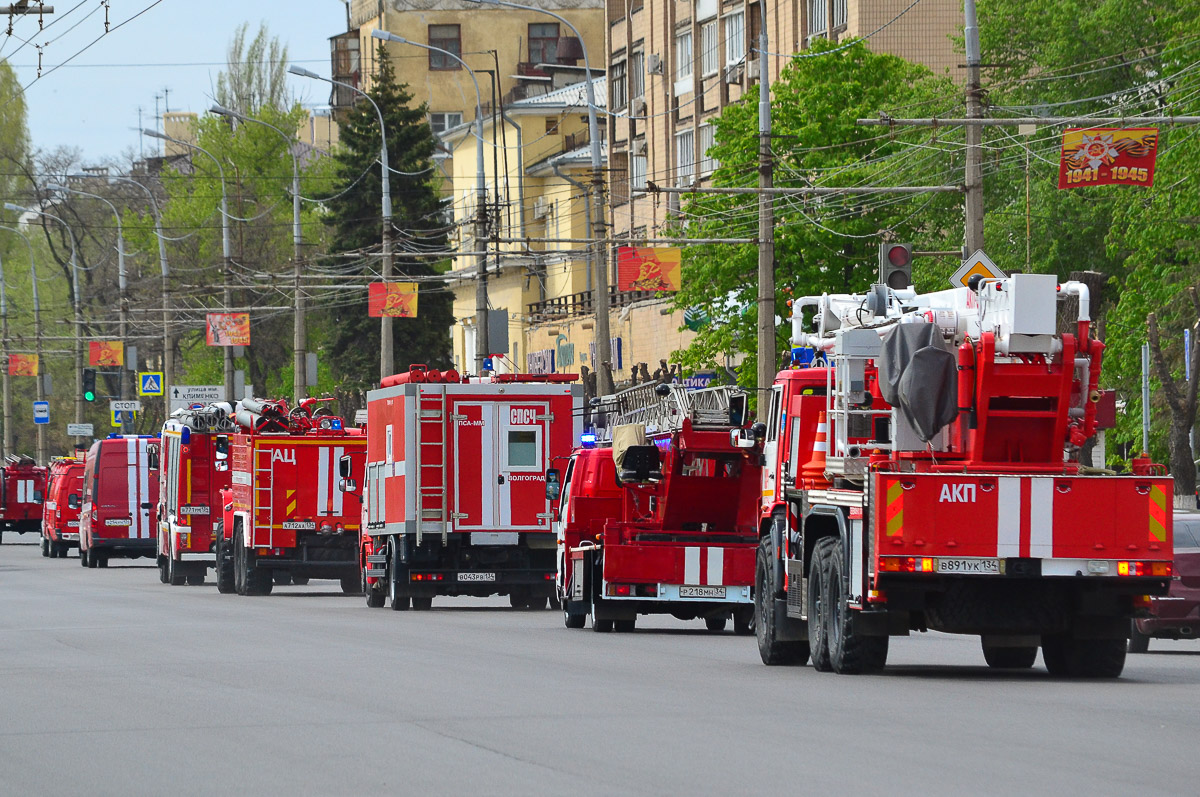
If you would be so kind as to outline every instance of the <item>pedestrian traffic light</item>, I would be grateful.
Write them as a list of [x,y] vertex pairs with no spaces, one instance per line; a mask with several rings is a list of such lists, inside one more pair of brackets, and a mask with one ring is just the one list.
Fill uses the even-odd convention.
[[912,283],[912,245],[903,243],[882,243],[879,248],[879,281],[895,291],[910,287]]
[[95,369],[85,368],[82,373],[82,391],[83,399],[87,402],[94,402],[97,396],[96,391],[96,377],[97,373]]

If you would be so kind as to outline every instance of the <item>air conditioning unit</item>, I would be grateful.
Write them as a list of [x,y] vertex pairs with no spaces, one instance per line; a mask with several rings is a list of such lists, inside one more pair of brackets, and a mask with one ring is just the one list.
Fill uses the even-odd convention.
[[746,75],[748,80],[753,81],[759,79],[760,75],[760,59],[756,59],[746,62]]
[[723,73],[724,81],[729,84],[741,84],[745,70],[743,64],[739,63],[726,66]]
[[646,56],[645,68],[648,74],[663,75],[663,64],[660,54],[652,53]]
[[550,209],[550,204],[546,197],[540,196],[534,199],[533,208],[533,215],[535,219],[544,219],[549,215]]
[[630,112],[632,116],[644,116],[646,111],[646,103],[643,97],[639,97],[632,100],[630,106]]
[[630,150],[632,155],[638,156],[642,156],[646,154],[646,143],[644,139],[640,140],[634,140],[631,145]]

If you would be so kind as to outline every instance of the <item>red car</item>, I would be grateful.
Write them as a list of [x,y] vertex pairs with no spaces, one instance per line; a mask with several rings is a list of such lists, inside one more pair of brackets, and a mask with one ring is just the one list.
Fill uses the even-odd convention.
[[1150,639],[1195,639],[1200,637],[1200,513],[1175,512],[1174,517],[1174,577],[1166,596],[1151,597],[1150,617],[1136,618],[1132,621],[1128,652],[1143,653],[1148,650]]

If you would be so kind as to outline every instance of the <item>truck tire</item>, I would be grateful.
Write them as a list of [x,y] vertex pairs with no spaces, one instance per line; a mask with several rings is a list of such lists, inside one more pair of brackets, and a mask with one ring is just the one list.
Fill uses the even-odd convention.
[[290,586],[293,582],[293,577],[291,573],[287,571],[278,570],[272,572],[273,585],[284,586]]
[[156,562],[159,573],[160,582],[164,584],[170,584],[170,579],[167,564],[167,558],[161,554],[157,556],[157,562]]
[[368,608],[381,608],[385,605],[386,599],[386,593],[381,589],[372,586],[367,583],[365,568],[361,570],[361,588],[366,600],[366,604]]
[[400,588],[398,566],[399,568],[398,547],[395,538],[391,538],[388,543],[388,552],[387,581],[390,606],[393,611],[404,611],[410,609],[410,600],[408,594],[403,594]]
[[754,592],[755,599],[754,610],[755,614],[753,623],[762,662],[768,666],[806,663],[809,655],[809,643],[805,641],[778,641],[775,624],[774,597],[778,590],[774,582],[774,572],[770,537],[764,537],[760,542],[757,552]]
[[294,586],[306,586],[310,580],[310,576],[305,576],[291,575],[291,584]]
[[728,620],[724,614],[717,616],[709,616],[704,618],[706,629],[711,632],[721,632],[725,630]]
[[412,596],[411,601],[413,611],[427,611],[431,609],[433,600],[432,596]]
[[178,561],[174,557],[173,552],[167,556],[167,566],[169,582],[171,586],[183,586],[186,582],[186,576]]
[[843,592],[843,583],[848,564],[842,546],[835,543],[829,557],[827,571],[829,575],[827,598],[825,610],[829,623],[827,628],[831,669],[840,674],[856,674],[881,669],[886,663],[889,638],[885,636],[866,636],[854,632],[851,614]]
[[234,540],[236,573],[242,586],[238,593],[247,596],[265,596],[271,593],[273,586],[273,575],[271,570],[252,566],[250,554],[245,547],[242,532],[239,528],[235,533]]
[[235,592],[234,562],[228,551],[228,547],[222,539],[217,539],[215,546],[215,573],[217,589],[220,594],[229,594]]
[[1126,641],[1121,639],[1075,639],[1067,635],[1048,635],[1043,637],[1042,644],[1043,661],[1051,675],[1063,677],[1086,678],[1118,678],[1123,670],[1126,656]]
[[1138,628],[1136,620],[1130,620],[1130,634],[1128,644],[1128,652],[1140,654],[1148,651],[1150,639],[1149,635],[1141,633]]
[[363,593],[361,581],[361,577],[349,576],[345,576],[340,579],[340,585],[342,593],[346,595],[362,595]]
[[95,562],[95,566],[101,568],[108,568],[108,555],[100,556],[93,552],[89,561],[89,567],[91,562]]
[[514,589],[509,595],[510,607],[515,610],[523,610],[532,608],[532,597],[527,590]]
[[636,627],[636,618],[631,619],[614,621],[614,630],[618,633],[630,633],[634,631]]
[[[41,540],[41,555],[47,558],[51,558],[51,554],[49,540],[44,535]],[[58,558],[56,556],[52,558]]]
[[1008,647],[990,646],[983,642],[982,647],[984,657],[988,667],[996,669],[1027,669],[1032,667],[1037,657],[1037,647]]
[[82,567],[87,567],[89,558],[88,553],[89,553],[86,549],[80,548],[80,563]]
[[576,614],[570,613],[567,609],[567,602],[563,600],[563,610],[564,626],[569,629],[581,629],[585,626],[587,618],[585,614]]
[[810,653],[812,665],[817,671],[826,672],[831,670],[828,636],[828,600],[829,562],[832,550],[839,542],[833,537],[825,537],[818,540],[812,553],[807,581],[808,587],[806,595]]
[[87,553],[87,558],[85,564],[86,567],[93,569],[99,566],[99,557],[96,551],[89,550]]
[[754,608],[751,606],[734,610],[732,615],[733,621],[733,628],[735,635],[742,636],[749,636],[754,634]]

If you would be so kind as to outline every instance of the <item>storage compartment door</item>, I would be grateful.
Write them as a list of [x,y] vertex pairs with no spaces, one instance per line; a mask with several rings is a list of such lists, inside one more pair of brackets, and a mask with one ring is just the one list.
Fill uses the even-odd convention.
[[498,528],[509,530],[551,531],[549,504],[545,497],[545,474],[548,456],[548,405],[543,402],[522,402],[497,406],[498,414],[498,459],[499,471],[495,480],[499,490],[498,511]]
[[495,527],[497,520],[496,506],[498,479],[495,423],[496,405],[492,403],[457,402],[455,406],[454,425],[454,459],[456,472],[454,479],[454,527],[458,530],[490,529]]

